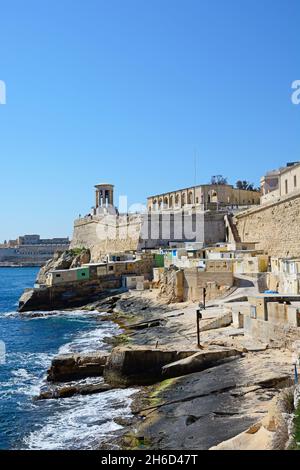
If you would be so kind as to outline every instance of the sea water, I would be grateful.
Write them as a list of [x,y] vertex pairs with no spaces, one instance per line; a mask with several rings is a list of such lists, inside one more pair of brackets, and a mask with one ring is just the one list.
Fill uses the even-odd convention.
[[33,317],[29,314],[17,314],[18,300],[24,289],[33,286],[38,270],[37,268],[0,268],[0,344],[5,346],[5,356],[0,355],[0,419],[0,449],[95,449],[114,432],[120,428],[113,419],[121,416],[126,417],[130,415],[131,397],[135,389],[115,390],[88,396],[75,396],[68,398],[45,400],[35,400],[41,387],[45,382],[46,372],[54,355],[58,353],[79,352],[88,352],[106,349],[108,345],[103,341],[105,337],[118,333],[118,327],[111,322],[102,322],[96,312],[79,311],[67,312],[62,311],[50,312],[43,312],[42,316]]

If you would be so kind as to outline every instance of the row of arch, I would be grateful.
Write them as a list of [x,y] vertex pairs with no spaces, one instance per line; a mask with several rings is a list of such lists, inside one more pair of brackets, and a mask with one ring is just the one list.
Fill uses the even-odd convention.
[[167,196],[155,198],[152,200],[152,204],[153,208],[161,209],[165,209],[177,207],[182,207],[187,204],[191,205],[199,202],[196,197],[196,201],[194,201],[194,196],[193,192],[189,192],[186,197],[185,193]]
[[[152,199],[151,204],[149,207],[149,210],[158,210],[167,209],[178,208],[182,207],[186,205],[193,205],[201,203],[202,205],[204,202],[204,197],[205,196],[201,195],[201,202],[197,196],[195,199],[193,191],[189,191],[188,193],[180,193],[162,196],[157,197]],[[240,204],[251,205],[255,204],[255,200],[253,199],[239,201],[237,198],[228,198],[227,204]],[[206,203],[216,203],[220,202],[216,190],[208,191]]]

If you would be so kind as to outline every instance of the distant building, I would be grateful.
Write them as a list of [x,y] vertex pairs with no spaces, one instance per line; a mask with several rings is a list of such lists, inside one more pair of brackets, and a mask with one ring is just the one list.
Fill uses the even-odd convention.
[[41,266],[53,257],[54,253],[58,251],[62,252],[68,249],[70,244],[69,238],[41,239],[39,235],[33,234],[35,235],[28,235],[20,236],[15,240],[11,240],[0,246],[0,265],[5,266],[15,265],[30,266]]

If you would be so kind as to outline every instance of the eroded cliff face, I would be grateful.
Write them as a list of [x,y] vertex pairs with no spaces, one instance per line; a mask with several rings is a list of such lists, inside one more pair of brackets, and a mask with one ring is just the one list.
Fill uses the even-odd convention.
[[89,263],[91,258],[90,249],[81,249],[77,250],[75,249],[71,249],[64,252],[57,252],[52,259],[49,260],[40,270],[37,277],[37,283],[41,285],[46,283],[47,274],[51,271],[55,270],[68,269],[76,267],[80,267],[82,264]]
[[298,232],[300,225],[300,194],[286,197],[274,203],[265,205],[255,209],[240,214],[235,217],[235,221],[241,240],[245,242],[258,242],[258,249],[264,250],[268,255],[282,257],[295,257],[299,256],[300,250],[300,240]]

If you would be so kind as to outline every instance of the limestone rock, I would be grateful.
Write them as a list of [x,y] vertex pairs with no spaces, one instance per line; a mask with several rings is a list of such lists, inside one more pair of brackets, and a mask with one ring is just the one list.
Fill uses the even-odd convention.
[[171,267],[164,270],[161,276],[160,289],[158,295],[158,299],[163,299],[166,303],[183,302],[183,271],[175,267]]
[[94,352],[96,353],[76,354],[68,354],[55,357],[52,361],[51,367],[48,371],[47,380],[51,382],[61,382],[79,379],[87,377],[91,377],[102,376],[105,364],[106,364],[109,354],[104,352]]
[[162,371],[163,375],[169,378],[173,377],[177,377],[201,371],[213,366],[219,365],[222,362],[229,359],[241,357],[241,353],[234,349],[217,349],[215,350],[211,350],[198,352],[188,357],[178,361],[163,366]]
[[84,264],[90,263],[91,259],[90,249],[84,249],[83,251],[74,258],[70,267],[71,268],[79,267],[83,265]]
[[86,264],[90,262],[91,258],[90,249],[82,249],[79,253],[75,250],[67,250],[64,252],[59,252],[55,253],[54,257],[47,262],[40,270],[36,280],[38,284],[45,284],[46,280],[47,272],[55,270],[68,269],[76,267],[80,267],[82,264]]
[[209,450],[272,450],[272,445],[274,433],[270,431],[263,427],[261,423],[259,423],[251,427],[246,431],[228,440],[221,443],[216,446],[210,448]]
[[36,280],[38,284],[45,284],[46,282],[46,277],[48,272],[53,270],[68,269],[70,268],[75,256],[73,252],[69,250],[66,251],[62,253],[60,252],[55,253],[54,257],[47,262],[40,270],[37,277],[37,280]]
[[60,386],[56,386],[44,387],[37,398],[38,400],[43,399],[54,399],[65,398],[73,396],[78,394],[81,395],[86,395],[100,393],[111,390],[112,388],[110,385],[106,384],[102,381],[102,382],[90,384],[83,384],[77,383],[70,385],[64,384]]
[[26,312],[36,310],[50,310],[50,302],[48,290],[45,286],[38,289],[25,289],[19,300],[19,304],[18,311],[21,312]]
[[125,387],[131,385],[143,385],[152,384],[158,381],[162,378],[162,367],[167,364],[190,356],[196,352],[195,350],[180,351],[138,346],[132,347],[123,347],[114,348],[111,354],[104,369],[104,378],[106,382],[114,386],[120,386]]
[[284,390],[270,402],[267,415],[263,419],[240,434],[215,446],[210,448],[210,450],[284,450],[289,439],[288,424],[285,415],[292,412],[290,407],[293,397],[292,389],[290,388]]

